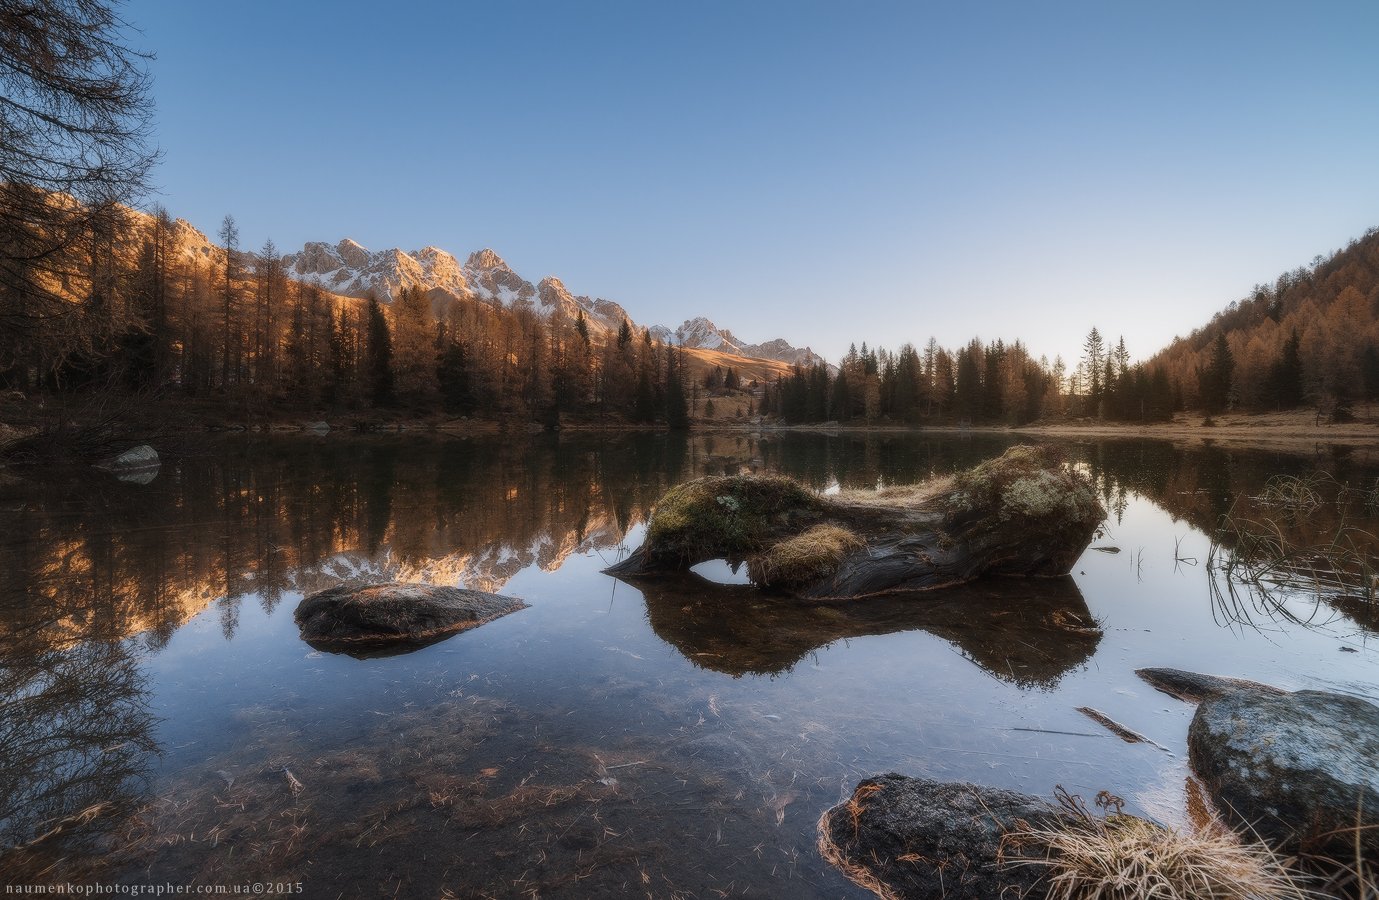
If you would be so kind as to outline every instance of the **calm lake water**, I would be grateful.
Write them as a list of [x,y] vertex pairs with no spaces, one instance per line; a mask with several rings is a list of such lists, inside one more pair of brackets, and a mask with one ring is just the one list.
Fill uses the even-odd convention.
[[[62,473],[0,486],[0,847],[31,846],[0,858],[4,880],[230,884],[301,882],[306,897],[868,896],[822,862],[815,848],[817,818],[865,776],[890,770],[1051,794],[1057,784],[1089,799],[1105,788],[1161,822],[1185,822],[1186,732],[1192,708],[1153,691],[1133,674],[1139,666],[1170,666],[1379,698],[1379,656],[1369,604],[1353,591],[1284,594],[1284,615],[1257,597],[1211,590],[1209,533],[1235,502],[1248,510],[1275,474],[1310,476],[1324,503],[1291,525],[1304,540],[1339,528],[1338,485],[1348,485],[1347,523],[1378,532],[1379,449],[1282,451],[1180,448],[1156,442],[1063,443],[1067,456],[1095,480],[1111,516],[1068,580],[991,582],[929,594],[813,609],[759,594],[722,566],[642,591],[600,573],[638,542],[654,502],[668,486],[699,474],[783,471],[821,489],[907,482],[973,465],[1015,442],[1001,437],[765,435],[539,436],[536,440],[324,437],[214,443],[167,463],[148,485]],[[291,613],[303,594],[344,581],[416,580],[511,593],[531,607],[411,654],[367,660],[315,652],[299,640]],[[1092,706],[1154,742],[1126,744],[1076,710]]]

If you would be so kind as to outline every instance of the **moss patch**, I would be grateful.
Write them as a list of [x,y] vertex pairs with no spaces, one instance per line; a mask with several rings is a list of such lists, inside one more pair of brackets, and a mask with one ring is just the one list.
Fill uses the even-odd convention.
[[1062,467],[1059,455],[1053,451],[1032,446],[1020,445],[1008,449],[1002,456],[985,462],[956,476],[952,491],[940,500],[950,517],[961,518],[974,513],[991,516],[1002,522],[1018,519],[1034,520],[1050,526],[1100,520],[1104,514],[1091,484],[1083,477]]
[[819,514],[823,506],[819,497],[792,479],[778,476],[720,476],[703,478],[674,487],[662,497],[648,528],[647,543],[653,553],[677,556],[688,563],[719,556],[744,555],[757,552],[767,545],[773,533],[789,528],[795,520]]
[[826,577],[837,571],[844,558],[865,546],[865,542],[853,532],[837,526],[824,524],[816,526],[801,534],[778,543],[748,561],[748,571],[753,581],[762,585],[803,585]]

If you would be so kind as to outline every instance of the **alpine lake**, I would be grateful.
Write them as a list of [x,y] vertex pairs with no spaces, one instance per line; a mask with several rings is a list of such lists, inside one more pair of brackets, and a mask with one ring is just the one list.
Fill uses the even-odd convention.
[[[1194,707],[1158,693],[1134,675],[1138,667],[1165,666],[1379,699],[1379,614],[1371,573],[1326,560],[1340,534],[1362,562],[1379,532],[1379,447],[1258,448],[1129,440],[1050,441],[1097,486],[1109,517],[1067,579],[978,581],[965,588],[813,606],[759,592],[725,562],[637,589],[601,572],[638,545],[656,501],[669,486],[705,474],[785,473],[820,491],[914,482],[971,466],[1029,439],[1003,434],[743,433],[492,436],[245,436],[206,439],[194,452],[169,457],[147,484],[90,472],[49,472],[0,484],[0,882],[247,885],[309,897],[869,897],[819,857],[816,822],[862,778],[887,771],[1011,788],[1049,798],[1058,785],[1089,800],[1103,789],[1124,799],[1126,810],[1179,826],[1192,817],[1185,738]],[[304,595],[333,585],[397,580],[462,586],[521,597],[530,607],[411,653],[363,659],[314,651],[300,640],[292,612]],[[1129,744],[1077,709],[1087,706],[1149,739]]]

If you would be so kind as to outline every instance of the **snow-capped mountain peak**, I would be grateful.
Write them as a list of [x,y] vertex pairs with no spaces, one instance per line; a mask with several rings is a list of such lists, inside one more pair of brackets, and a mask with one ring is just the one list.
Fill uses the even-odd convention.
[[651,328],[653,337],[664,342],[688,348],[714,350],[739,356],[760,359],[769,359],[806,366],[823,363],[823,359],[808,348],[795,348],[783,339],[778,338],[761,344],[748,344],[735,337],[732,332],[718,327],[709,319],[703,316],[687,320],[673,331],[664,325]]
[[[453,254],[432,245],[410,252],[395,248],[374,252],[348,237],[333,245],[322,242],[308,243],[297,253],[283,257],[291,277],[316,284],[336,294],[392,302],[404,288],[420,286],[440,308],[456,300],[476,300],[504,307],[526,305],[545,317],[559,311],[572,320],[582,313],[591,328],[597,331],[616,330],[628,316],[624,308],[614,301],[574,294],[559,278],[550,275],[534,285],[520,276],[493,249],[485,248],[471,253],[462,264]],[[823,360],[807,348],[797,349],[780,338],[757,346],[745,343],[704,317],[695,317],[673,330],[660,325],[652,329],[653,337],[669,344],[717,351],[735,355],[809,365]]]

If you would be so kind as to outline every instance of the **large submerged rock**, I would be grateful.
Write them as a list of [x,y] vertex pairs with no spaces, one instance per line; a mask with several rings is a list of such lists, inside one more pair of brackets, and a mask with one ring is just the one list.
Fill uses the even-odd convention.
[[[1150,683],[1195,686],[1201,701],[1189,727],[1188,744],[1191,765],[1230,824],[1263,839],[1284,852],[1322,853],[1341,859],[1353,859],[1357,838],[1367,854],[1379,853],[1379,706],[1357,697],[1311,690],[1289,692],[1261,684],[1150,668],[1139,673]],[[1178,695],[1192,699],[1187,690]]]
[[390,583],[361,586],[340,585],[309,595],[302,600],[293,614],[303,640],[317,649],[359,656],[376,656],[410,652],[521,609],[528,605],[516,598],[465,589],[419,584]]
[[[1001,897],[1040,898],[1049,895],[1043,866],[1018,864],[1026,851],[1016,844],[1001,842],[1007,831],[1071,824],[1072,815],[1038,798],[1015,792],[962,783],[947,783],[891,773],[861,781],[849,800],[825,812],[819,823],[821,854],[851,879],[882,896],[921,900],[988,900]],[[1030,858],[1043,858],[1041,850],[1029,847]]]
[[608,572],[628,579],[681,571],[709,559],[745,560],[755,584],[809,599],[841,599],[946,587],[993,575],[1047,577],[1066,576],[1106,515],[1091,484],[1048,450],[1017,445],[999,457],[953,477],[910,487],[826,497],[780,476],[720,476],[697,479],[669,490],[658,504],[642,546]]

